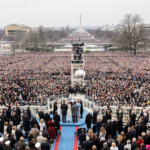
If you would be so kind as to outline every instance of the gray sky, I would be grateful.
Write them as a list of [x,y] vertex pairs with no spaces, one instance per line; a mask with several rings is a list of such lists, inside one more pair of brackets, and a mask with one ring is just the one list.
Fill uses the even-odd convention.
[[74,26],[79,26],[79,18],[80,12],[82,15],[82,25],[85,26],[85,25],[90,26],[99,26],[107,24],[111,25],[112,24],[118,24],[125,14],[130,13],[135,14],[139,14],[143,18],[145,23],[150,23],[150,0],[0,0],[0,27],[3,27],[9,24],[13,23],[24,24],[32,27],[36,27],[40,25],[42,25],[46,27],[59,26],[67,26],[65,25]]

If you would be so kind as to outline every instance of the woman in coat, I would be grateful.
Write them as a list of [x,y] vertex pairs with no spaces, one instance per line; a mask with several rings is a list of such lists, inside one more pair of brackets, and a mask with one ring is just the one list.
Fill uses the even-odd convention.
[[40,128],[40,131],[43,131],[43,127],[45,127],[45,124],[43,119],[41,119],[39,124]]
[[113,119],[113,121],[112,125],[113,129],[112,128],[113,132],[112,138],[116,137],[116,133],[117,125],[116,119]]
[[107,120],[111,120],[111,111],[109,110],[107,110],[106,121],[107,123]]
[[80,115],[80,109],[81,105],[78,99],[76,104],[78,107],[78,114],[77,118],[79,119]]
[[96,132],[99,132],[101,127],[101,119],[99,117],[98,120],[96,124]]
[[53,139],[56,139],[55,124],[52,120],[52,118],[50,118],[50,122],[49,120],[47,124],[48,128],[48,132],[49,136]]
[[67,112],[67,122],[70,122],[70,118],[72,114],[71,108],[70,101],[67,102],[68,107]]

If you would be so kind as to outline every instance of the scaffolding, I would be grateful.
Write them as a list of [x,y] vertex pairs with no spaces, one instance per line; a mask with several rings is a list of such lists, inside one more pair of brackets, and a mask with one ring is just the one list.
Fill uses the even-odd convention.
[[79,85],[83,85],[84,87],[84,79],[85,75],[84,66],[84,43],[78,43],[76,44],[72,44],[71,59],[71,85],[74,86],[77,82]]

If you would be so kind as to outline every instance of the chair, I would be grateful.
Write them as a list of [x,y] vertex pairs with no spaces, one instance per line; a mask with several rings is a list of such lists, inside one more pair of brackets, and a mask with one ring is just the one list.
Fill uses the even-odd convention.
[[79,130],[75,131],[74,136],[77,135],[78,138],[81,133],[81,130],[84,129],[84,135],[86,132],[86,128],[79,128],[77,129]]

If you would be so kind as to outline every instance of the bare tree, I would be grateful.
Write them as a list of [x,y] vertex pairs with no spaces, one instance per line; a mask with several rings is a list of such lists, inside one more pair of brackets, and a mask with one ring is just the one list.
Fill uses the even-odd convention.
[[149,39],[145,29],[144,30],[143,20],[139,15],[135,15],[133,16],[132,14],[129,14],[125,15],[125,16],[121,22],[119,29],[120,29],[120,36],[121,34],[122,38],[120,38],[119,42],[123,44],[123,45],[126,44],[130,51],[131,53],[132,49],[134,51],[134,55],[136,55],[136,51],[139,50],[139,49],[144,47],[149,41]]
[[32,31],[29,36],[30,43],[34,46],[34,50],[37,51],[38,51],[39,39],[38,32],[36,31]]
[[13,41],[10,45],[10,49],[13,55],[15,55],[15,52],[18,46],[16,41]]

